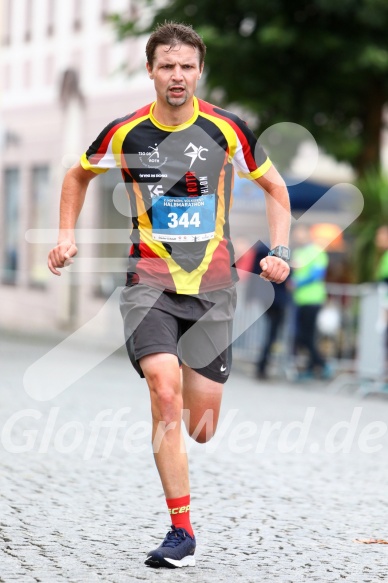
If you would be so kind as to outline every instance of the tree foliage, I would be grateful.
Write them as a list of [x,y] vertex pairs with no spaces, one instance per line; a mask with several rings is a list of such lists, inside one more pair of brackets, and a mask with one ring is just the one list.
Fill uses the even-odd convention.
[[206,84],[209,98],[217,88],[225,107],[231,103],[240,103],[257,115],[260,125],[257,129],[262,131],[275,123],[287,121],[300,124],[311,132],[321,147],[338,159],[350,162],[360,175],[371,168],[380,166],[380,138],[383,121],[383,107],[388,98],[388,0],[264,0],[171,0],[163,7],[156,10],[150,26],[141,28],[136,21],[128,22],[117,16],[115,20],[121,36],[141,33],[152,30],[156,23],[173,20],[191,24],[203,37],[208,49],[206,61]]

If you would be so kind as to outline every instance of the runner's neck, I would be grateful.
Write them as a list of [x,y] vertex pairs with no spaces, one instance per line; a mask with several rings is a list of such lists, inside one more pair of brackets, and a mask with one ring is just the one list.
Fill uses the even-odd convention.
[[172,127],[181,125],[190,120],[194,114],[194,100],[192,99],[187,103],[178,107],[174,107],[167,104],[162,104],[157,99],[152,114],[159,124]]

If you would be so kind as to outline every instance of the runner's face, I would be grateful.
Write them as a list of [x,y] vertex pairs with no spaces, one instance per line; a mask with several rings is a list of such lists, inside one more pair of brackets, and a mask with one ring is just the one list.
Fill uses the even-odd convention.
[[202,72],[203,67],[199,66],[199,55],[197,49],[189,45],[182,44],[172,48],[164,45],[159,45],[156,49],[152,70],[147,62],[147,68],[150,78],[154,80],[154,84],[158,99],[174,107],[178,107],[183,105],[193,97],[197,84]]

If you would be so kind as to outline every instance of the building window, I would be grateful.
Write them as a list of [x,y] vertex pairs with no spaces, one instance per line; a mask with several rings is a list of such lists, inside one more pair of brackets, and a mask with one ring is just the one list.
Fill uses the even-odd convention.
[[140,15],[139,8],[137,4],[137,3],[132,0],[130,0],[129,5],[129,19],[133,21],[138,19]]
[[9,168],[4,170],[4,206],[3,233],[4,237],[2,281],[5,284],[15,285],[17,281],[17,273],[19,261],[18,245],[19,227],[19,207],[20,185],[20,172],[18,168]]
[[[122,179],[120,170],[113,169],[108,172],[100,175],[99,180],[100,189],[99,196],[99,212],[100,216],[98,228],[103,229],[128,231],[128,244],[117,242],[108,242],[100,243],[98,250],[98,257],[103,258],[109,258],[111,264],[119,267],[116,271],[101,273],[96,290],[97,295],[107,297],[109,297],[117,287],[125,285],[125,275],[127,264],[127,260],[130,243],[129,237],[131,222],[129,208],[130,210],[129,202]],[[119,211],[114,203],[114,197],[119,203],[119,207],[122,212]]]
[[82,27],[82,0],[73,0],[73,27],[74,31],[79,31]]
[[[34,229],[43,229],[47,228],[47,210],[49,203],[49,167],[46,165],[32,167],[31,176],[31,207],[29,228]],[[47,265],[47,246],[44,244],[31,244],[29,251],[29,280],[31,285],[35,287],[44,287],[49,276]]]
[[3,11],[4,16],[4,20],[3,45],[9,45],[11,41],[11,37],[12,15],[12,0],[9,0],[4,2],[4,13]]
[[48,1],[47,20],[47,36],[51,36],[54,34],[55,26],[55,10],[56,0],[46,0]]
[[31,35],[31,30],[33,18],[33,0],[25,0],[26,4],[25,19],[25,34],[24,36],[25,42],[29,42],[31,39],[32,33]]
[[101,0],[101,20],[104,21],[106,20],[109,14],[109,8],[110,0]]

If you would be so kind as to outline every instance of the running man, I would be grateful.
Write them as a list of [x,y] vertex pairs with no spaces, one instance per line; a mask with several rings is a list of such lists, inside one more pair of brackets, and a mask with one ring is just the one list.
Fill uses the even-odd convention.
[[263,279],[277,283],[284,281],[288,275],[290,210],[287,190],[282,179],[245,123],[234,114],[196,98],[194,94],[203,71],[206,48],[200,36],[189,26],[171,22],[159,26],[151,35],[146,46],[147,70],[156,92],[155,102],[112,122],[104,129],[75,166],[66,173],[62,189],[58,245],[49,252],[48,267],[56,275],[77,252],[74,229],[83,204],[89,182],[100,173],[119,166],[130,199],[133,226],[126,285],[120,297],[128,354],[136,370],[147,382],[150,394],[153,428],[152,434],[154,457],[164,491],[172,525],[162,544],[148,554],[145,563],[150,566],[171,568],[196,565],[194,556],[196,541],[190,519],[190,493],[188,463],[182,429],[182,417],[190,436],[202,444],[214,436],[219,416],[223,386],[229,375],[231,363],[231,326],[236,302],[234,256],[229,230],[229,211],[231,207],[234,168],[240,175],[256,181],[265,192],[272,251],[261,263]]

